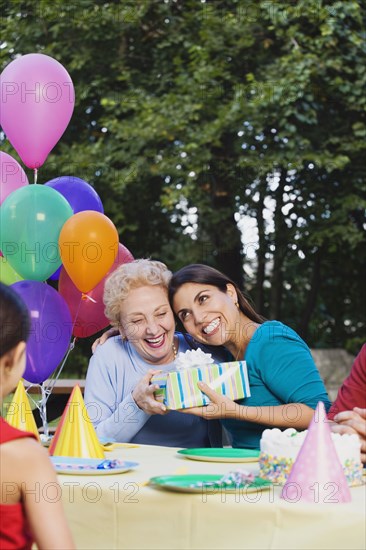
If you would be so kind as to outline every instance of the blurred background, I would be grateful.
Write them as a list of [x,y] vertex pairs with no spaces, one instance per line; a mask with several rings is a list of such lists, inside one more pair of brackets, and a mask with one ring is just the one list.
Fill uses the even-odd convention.
[[[366,283],[366,187],[365,183],[366,85],[366,4],[360,0],[326,1],[268,1],[132,0],[118,1],[0,0],[0,70],[19,55],[42,52],[55,58],[67,69],[75,85],[76,103],[70,125],[38,174],[39,184],[61,176],[78,176],[93,186],[103,201],[105,213],[117,227],[120,240],[135,256],[163,260],[173,271],[190,262],[206,263],[225,271],[249,294],[256,308],[267,318],[281,320],[296,330],[312,348],[343,348],[351,361],[365,339]],[[63,377],[84,377],[95,336],[78,340],[64,367]],[[0,148],[21,162],[2,132]],[[333,371],[340,354],[325,358]],[[25,167],[30,183],[34,175]]]

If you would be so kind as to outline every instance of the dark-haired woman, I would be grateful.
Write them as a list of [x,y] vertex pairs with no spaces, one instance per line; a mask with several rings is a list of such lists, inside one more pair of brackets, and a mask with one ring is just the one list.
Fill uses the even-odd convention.
[[278,321],[265,321],[253,308],[235,283],[224,274],[211,267],[200,264],[193,264],[183,268],[174,274],[169,285],[169,298],[174,311],[186,330],[199,342],[213,346],[223,346],[229,350],[235,360],[245,360],[247,364],[251,396],[236,402],[218,394],[203,383],[199,383],[200,389],[209,396],[212,402],[208,407],[192,408],[186,411],[210,419],[221,419],[224,426],[231,433],[233,447],[258,448],[261,435],[265,428],[283,428],[293,427],[299,430],[308,428],[318,401],[323,401],[328,410],[330,403],[325,387],[306,344],[291,328]]

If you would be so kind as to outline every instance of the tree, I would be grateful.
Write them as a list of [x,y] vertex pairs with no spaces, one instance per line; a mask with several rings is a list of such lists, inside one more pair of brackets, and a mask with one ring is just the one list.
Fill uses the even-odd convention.
[[[364,274],[365,173],[363,163],[366,133],[364,87],[365,83],[363,35],[365,12],[360,1],[244,1],[146,0],[102,1],[80,0],[76,3],[25,0],[3,3],[1,63],[3,67],[16,55],[37,51],[47,53],[60,61],[72,76],[76,90],[76,109],[70,125],[39,174],[42,182],[60,175],[74,174],[93,184],[102,198],[106,213],[118,227],[121,240],[136,256],[160,258],[175,269],[188,262],[205,262],[222,269],[252,293],[261,311],[269,317],[278,317],[296,327],[312,345],[343,345],[350,339],[361,337],[364,330],[363,310],[366,298],[360,295]],[[255,262],[245,254],[237,224],[239,216],[249,216],[257,221],[258,239]],[[345,286],[346,265],[353,271]],[[14,154],[6,141],[3,148]]]

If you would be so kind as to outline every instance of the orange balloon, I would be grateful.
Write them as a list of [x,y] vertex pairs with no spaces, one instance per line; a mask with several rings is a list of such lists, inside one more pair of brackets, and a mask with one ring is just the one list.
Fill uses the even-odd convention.
[[118,250],[119,236],[116,228],[110,219],[100,212],[85,210],[71,216],[62,227],[59,238],[59,245],[62,262],[69,276],[77,288],[82,292],[86,293],[94,288],[103,278],[114,263]]

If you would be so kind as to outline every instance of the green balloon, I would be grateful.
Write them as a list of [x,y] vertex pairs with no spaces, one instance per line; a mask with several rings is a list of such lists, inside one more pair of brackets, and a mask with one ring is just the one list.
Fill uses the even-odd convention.
[[10,264],[5,257],[0,257],[0,281],[5,284],[7,285],[11,285],[16,282],[23,280],[23,277],[22,277],[12,268]]
[[1,206],[0,243],[0,249],[14,270],[25,279],[43,281],[50,277],[58,268],[61,264],[58,242],[60,232],[64,224],[73,214],[71,206],[63,196],[52,188],[41,185],[33,184],[18,189],[9,195]]

